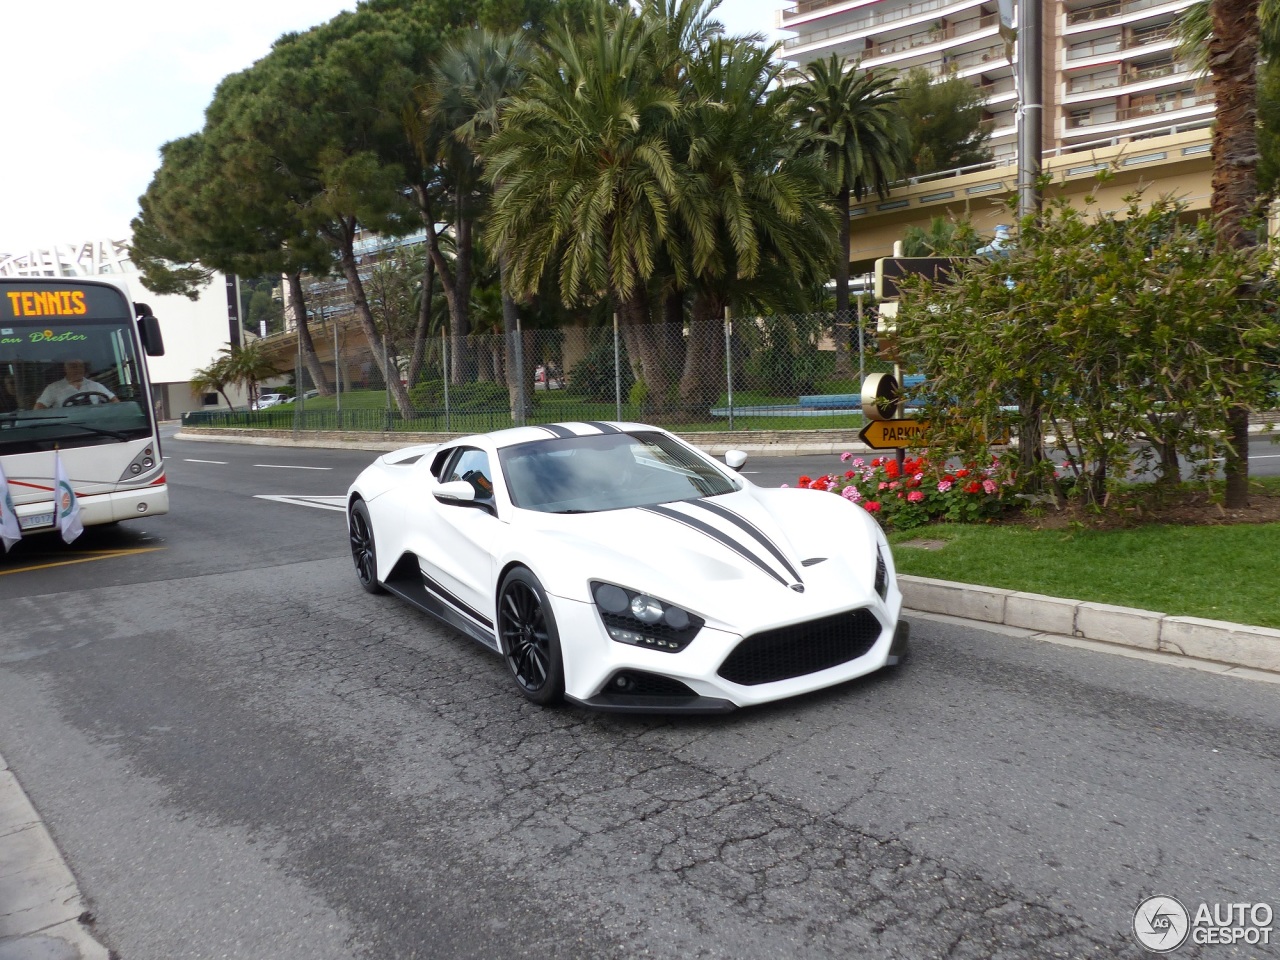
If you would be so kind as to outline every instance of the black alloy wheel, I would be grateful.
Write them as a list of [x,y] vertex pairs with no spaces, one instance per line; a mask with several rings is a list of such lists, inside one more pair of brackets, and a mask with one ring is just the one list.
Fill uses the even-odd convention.
[[352,504],[349,514],[349,531],[351,551],[358,579],[364,590],[373,594],[383,593],[384,589],[377,578],[376,546],[367,506],[361,499]]
[[504,579],[500,588],[498,606],[498,627],[503,656],[521,693],[532,702],[542,705],[558,702],[563,697],[563,669],[557,629],[543,589],[535,576],[525,568],[514,568]]

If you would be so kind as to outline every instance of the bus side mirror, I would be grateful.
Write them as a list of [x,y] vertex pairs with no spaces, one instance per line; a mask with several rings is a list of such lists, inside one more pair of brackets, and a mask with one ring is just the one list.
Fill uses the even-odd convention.
[[153,315],[147,313],[138,317],[137,323],[143,347],[148,356],[163,356],[165,352],[162,335],[158,319]]

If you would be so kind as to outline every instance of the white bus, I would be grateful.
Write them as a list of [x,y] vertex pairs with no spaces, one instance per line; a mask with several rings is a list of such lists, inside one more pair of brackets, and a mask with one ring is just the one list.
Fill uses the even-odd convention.
[[122,288],[107,280],[0,277],[0,460],[23,534],[55,530],[55,450],[79,502],[81,524],[87,526],[167,513],[169,500],[145,356],[164,354],[159,324],[146,305],[132,303]]

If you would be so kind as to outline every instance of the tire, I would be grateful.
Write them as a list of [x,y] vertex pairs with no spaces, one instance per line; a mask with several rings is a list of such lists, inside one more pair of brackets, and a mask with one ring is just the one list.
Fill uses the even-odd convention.
[[351,506],[349,512],[349,532],[350,546],[358,580],[365,591],[372,594],[379,594],[386,591],[377,577],[377,560],[375,539],[367,505],[361,500],[356,500]]
[[559,702],[563,698],[564,688],[563,665],[558,632],[546,594],[536,577],[526,568],[518,567],[511,570],[502,581],[498,594],[498,631],[503,657],[521,694],[534,703],[545,706]]

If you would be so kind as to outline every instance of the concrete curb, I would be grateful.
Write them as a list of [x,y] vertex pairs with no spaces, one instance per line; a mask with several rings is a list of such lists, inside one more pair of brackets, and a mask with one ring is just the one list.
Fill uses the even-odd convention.
[[[174,438],[182,440],[239,443],[251,445],[287,445],[296,447],[338,449],[347,448],[387,452],[422,443],[444,442],[465,435],[458,433],[397,433],[341,431],[310,431],[270,430],[246,428],[198,427],[182,426]],[[837,455],[845,451],[874,453],[858,441],[855,430],[806,430],[802,431],[763,431],[679,434],[685,441],[713,456],[722,456],[727,450],[737,449],[756,456]]]
[[44,824],[4,760],[0,756],[0,960],[109,960],[110,952],[92,937],[82,922],[87,913],[76,882]]
[[898,579],[906,607],[919,612],[944,615],[1148,651],[1157,652],[1272,673],[1280,673],[1280,630],[1192,617],[1173,616],[1151,611],[899,574]]

